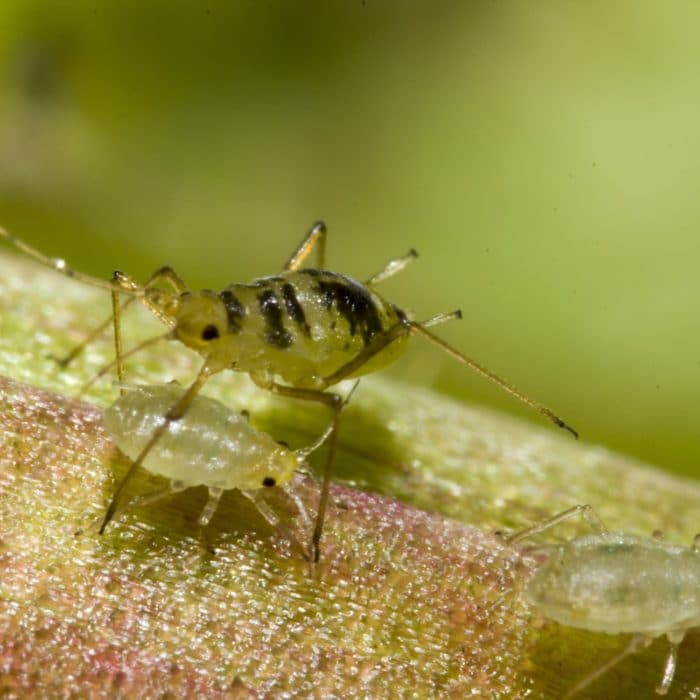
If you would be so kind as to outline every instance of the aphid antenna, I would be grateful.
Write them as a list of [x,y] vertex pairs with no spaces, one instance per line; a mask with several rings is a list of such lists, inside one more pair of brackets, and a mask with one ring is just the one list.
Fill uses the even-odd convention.
[[4,239],[14,247],[29,257],[46,266],[66,276],[93,287],[112,292],[117,292],[139,297],[145,296],[145,289],[136,285],[125,287],[114,281],[103,280],[80,272],[70,267],[63,258],[46,256],[8,231],[0,225],[0,238]]
[[453,319],[462,319],[461,309],[447,313],[439,314],[422,322],[409,321],[410,332],[422,336],[462,364],[467,366],[499,387],[504,391],[539,413],[559,427],[566,430],[578,439],[578,432],[560,418],[552,411],[540,403],[528,397],[512,384],[506,381],[474,360],[455,348],[438,336],[426,329]]
[[[112,383],[113,387],[120,390],[121,395],[127,392],[142,391],[149,389],[149,385],[144,384],[137,382],[115,379]],[[175,378],[167,382],[163,383],[179,387],[183,386]],[[109,370],[105,370],[105,372]]]
[[[600,517],[592,506],[588,504],[578,504],[543,521],[535,524],[506,538],[507,545],[513,545],[518,543],[525,539],[529,538],[577,516],[582,516],[592,530],[597,533],[604,533],[609,531]],[[548,545],[538,545],[536,549],[545,549]]]

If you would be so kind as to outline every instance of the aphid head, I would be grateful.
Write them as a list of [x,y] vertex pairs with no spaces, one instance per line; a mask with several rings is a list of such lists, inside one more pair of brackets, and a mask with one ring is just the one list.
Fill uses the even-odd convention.
[[285,447],[280,445],[273,453],[267,462],[259,487],[266,488],[270,488],[290,481],[294,473],[298,466],[297,458],[294,452]]
[[227,333],[227,314],[225,306],[221,298],[212,291],[205,290],[197,293],[186,293],[180,296],[177,311],[175,315],[175,336],[185,345],[199,352],[205,352]]

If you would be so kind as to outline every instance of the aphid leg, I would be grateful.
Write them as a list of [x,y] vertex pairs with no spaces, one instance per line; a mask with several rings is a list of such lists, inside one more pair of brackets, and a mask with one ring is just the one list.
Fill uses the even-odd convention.
[[[121,323],[121,314],[137,299],[141,299],[148,307],[149,303],[148,297],[144,295],[149,288],[161,281],[169,283],[176,294],[180,294],[188,289],[182,280],[172,268],[165,266],[154,272],[144,285],[140,285],[127,275],[117,270],[113,273],[111,290],[112,304],[112,314],[94,329],[70,352],[64,357],[54,357],[60,366],[64,368],[111,325],[114,329],[115,355],[117,359],[116,365],[119,381],[123,381],[124,377],[122,364]],[[125,302],[120,303],[119,298],[120,293],[132,294]]]
[[142,507],[167,497],[173,494],[178,493],[186,489],[187,485],[180,481],[172,480],[166,487],[138,496],[132,498],[124,505],[115,510],[113,517],[132,509]]
[[329,376],[324,377],[324,382],[326,386],[330,386],[352,376],[373,357],[395,340],[400,337],[410,332],[405,324],[410,322],[406,321],[397,323],[385,331],[376,334],[364,348],[352,359]]
[[296,492],[287,487],[290,485],[286,483],[279,486],[294,503],[300,516],[303,519],[305,527],[310,529],[313,524],[306,508],[302,500]]
[[[66,355],[62,357],[51,355],[50,356],[60,367],[65,368],[90,344],[104,332],[109,326],[114,325],[115,331],[115,348],[121,348],[121,341],[117,342],[117,333],[116,331],[119,326],[119,322],[115,314],[110,316],[96,327],[78,344]],[[115,303],[118,303],[119,292],[113,289],[111,290],[113,309],[115,309]],[[129,305],[137,297],[131,297],[122,305],[121,310]],[[123,377],[118,371],[119,380],[123,382]],[[119,352],[116,356],[119,357]]]
[[[171,331],[167,333],[152,337],[131,348],[120,357],[122,361],[135,354],[147,347],[161,341],[171,337]],[[92,385],[116,366],[120,360],[116,359],[104,365],[99,371],[80,387],[77,396],[83,395]],[[120,389],[120,393],[124,395],[125,382],[119,380]]]
[[576,516],[583,516],[586,521],[593,530],[598,533],[606,532],[607,528],[595,511],[591,506],[587,504],[574,506],[551,517],[542,522],[538,523],[508,537],[506,541],[510,546],[534,535],[538,534],[564,521]]
[[700,533],[695,535],[693,542],[691,546],[692,551],[696,553],[696,554],[700,554]]
[[678,648],[682,641],[685,635],[685,631],[675,631],[666,634],[669,646],[661,681],[656,687],[656,693],[660,695],[665,695],[668,691],[673,680],[675,673],[677,658]]
[[[551,421],[557,426],[570,432],[577,439],[578,433],[549,409],[543,405],[529,398],[514,386],[454,348],[438,336],[427,330],[424,324],[408,321],[410,332],[422,336],[442,349],[458,361],[485,377],[516,398]],[[432,319],[430,325],[436,321]]]
[[580,680],[571,688],[566,693],[563,697],[563,700],[568,700],[580,692],[593,682],[602,676],[626,658],[643,648],[649,646],[653,639],[642,635],[635,635],[631,640],[626,648]]
[[290,529],[281,520],[275,512],[263,499],[258,491],[241,490],[242,494],[251,501],[263,518],[300,552],[305,561],[309,561],[309,554]]
[[198,524],[203,527],[209,523],[217,508],[224,489],[216,487],[208,487],[208,499],[198,519]]
[[335,405],[332,421],[332,430],[328,439],[328,447],[325,464],[323,470],[323,478],[320,495],[316,519],[312,535],[312,559],[314,563],[318,563],[320,556],[320,545],[329,497],[330,482],[337,441],[337,431],[340,414],[343,404],[342,403]]
[[324,221],[319,221],[314,224],[300,244],[294,251],[282,270],[298,270],[311,253],[316,246],[318,254],[318,268],[323,269],[325,262],[325,250],[327,230]]
[[[112,309],[113,331],[117,377],[118,383],[123,384],[125,377],[124,373],[123,352],[121,326],[121,318],[122,306],[120,303],[119,293],[113,290],[111,294]],[[136,297],[131,297],[125,302],[124,307],[125,307]],[[124,389],[120,387],[120,395],[124,396]],[[118,272],[117,271],[113,275],[113,280]]]
[[415,249],[411,249],[407,254],[401,257],[390,260],[382,270],[371,277],[364,283],[368,288],[376,285],[402,271],[407,265],[418,257],[418,253]]
[[450,313],[440,314],[422,323],[414,322],[405,317],[385,331],[374,336],[367,346],[350,361],[323,380],[329,386],[354,374],[375,355],[396,339],[405,335],[420,335],[439,347],[454,358],[491,381],[504,390],[560,427],[570,432],[574,437],[578,438],[578,433],[550,410],[539,403],[527,397],[519,390],[456,349],[440,338],[426,329],[430,326],[436,325],[452,319],[461,318],[461,312],[456,311]]
[[99,531],[101,535],[114,515],[125,487],[136,471],[141,465],[148,454],[156,443],[167,430],[172,423],[178,420],[184,415],[192,401],[210,376],[211,371],[205,362],[196,378],[178,400],[166,413],[163,418],[163,422],[156,428],[138,456],[133,462],[114,493]]
[[335,451],[337,427],[339,415],[345,401],[337,394],[321,390],[298,388],[278,384],[272,381],[267,381],[263,376],[250,373],[251,379],[259,386],[279,395],[302,400],[319,402],[328,406],[332,410],[331,429],[328,438],[328,451],[324,467],[322,483],[315,525],[312,537],[312,561],[318,562],[320,555],[320,542],[329,494],[331,468]]
[[[347,404],[359,384],[357,379],[345,398],[339,403],[334,400],[332,420],[329,427],[316,443],[309,448],[313,450],[328,440],[328,449],[324,466],[322,484],[317,514],[312,535],[312,559],[314,563],[318,563],[320,556],[320,544],[329,496],[330,483],[337,442],[338,425],[342,411]],[[334,394],[335,398],[340,398]]]

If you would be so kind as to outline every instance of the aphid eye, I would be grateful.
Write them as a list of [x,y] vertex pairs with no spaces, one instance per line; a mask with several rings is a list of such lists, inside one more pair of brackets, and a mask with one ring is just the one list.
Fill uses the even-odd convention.
[[216,325],[209,324],[202,330],[201,337],[203,340],[208,341],[219,338],[220,334],[218,329]]
[[265,487],[272,487],[276,485],[276,481],[274,477],[266,476],[262,481],[262,485]]
[[285,441],[283,440],[279,440],[278,439],[277,444],[283,447],[288,449],[289,448],[289,444]]

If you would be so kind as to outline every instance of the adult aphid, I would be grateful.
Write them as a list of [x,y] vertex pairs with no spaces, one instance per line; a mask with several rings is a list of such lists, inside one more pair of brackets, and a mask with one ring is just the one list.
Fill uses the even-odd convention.
[[[462,316],[460,311],[438,315],[420,323],[410,319],[408,314],[376,293],[375,286],[402,270],[416,255],[415,251],[389,262],[384,269],[363,283],[324,268],[326,225],[320,221],[314,225],[277,275],[261,278],[247,284],[231,284],[219,293],[208,290],[192,292],[172,267],[161,267],[143,286],[118,270],[110,283],[74,271],[62,260],[47,257],[0,228],[0,235],[26,254],[81,282],[112,291],[118,376],[123,381],[122,359],[160,338],[177,340],[200,354],[204,360],[197,376],[180,398],[164,414],[164,421],[154,431],[115,492],[102,524],[101,533],[113,516],[126,483],[171,424],[182,417],[201,388],[212,375],[226,369],[244,372],[259,386],[277,394],[298,399],[319,402],[329,406],[336,421],[343,400],[328,389],[340,381],[373,372],[394,361],[404,351],[408,337],[419,334],[576,437],[576,432],[546,407],[533,400],[432,333],[430,327]],[[121,310],[138,297],[170,330],[166,333],[122,354],[119,320]],[[336,435],[335,430],[330,438],[317,517],[313,537],[315,561],[318,557]],[[301,268],[315,247],[318,252],[318,268]],[[132,296],[120,307],[118,301],[119,292]],[[86,343],[107,326],[111,318],[86,339]],[[64,365],[78,353],[85,343],[64,359]]]
[[527,597],[547,617],[563,625],[609,634],[633,634],[625,649],[577,682],[564,696],[568,699],[585,688],[628,656],[649,645],[655,638],[665,635],[669,644],[661,681],[655,689],[658,694],[666,694],[674,678],[678,647],[689,629],[700,626],[700,534],[689,549],[662,542],[659,538],[608,531],[590,505],[578,505],[510,537],[507,542],[514,544],[543,531],[575,515],[583,515],[596,533],[575,538],[564,544],[548,546],[549,557],[537,570],[527,587]]
[[[277,442],[269,435],[252,427],[246,415],[233,411],[217,400],[200,395],[192,400],[186,414],[180,421],[170,423],[161,438],[142,461],[142,467],[169,480],[167,487],[130,499],[118,512],[150,503],[193,486],[203,485],[208,488],[209,497],[197,521],[204,527],[213,517],[224,490],[237,489],[252,502],[263,517],[308,558],[306,550],[265,501],[263,492],[274,486],[284,487],[291,479],[294,473],[305,465],[305,459],[329,437],[334,428],[332,423],[317,441],[305,448],[293,450]],[[163,422],[166,411],[181,398],[185,388],[172,383],[163,385],[126,385],[124,393],[104,412],[104,423],[114,442],[125,455],[132,459],[137,457],[154,432]],[[305,514],[300,501],[296,498],[297,506]]]

